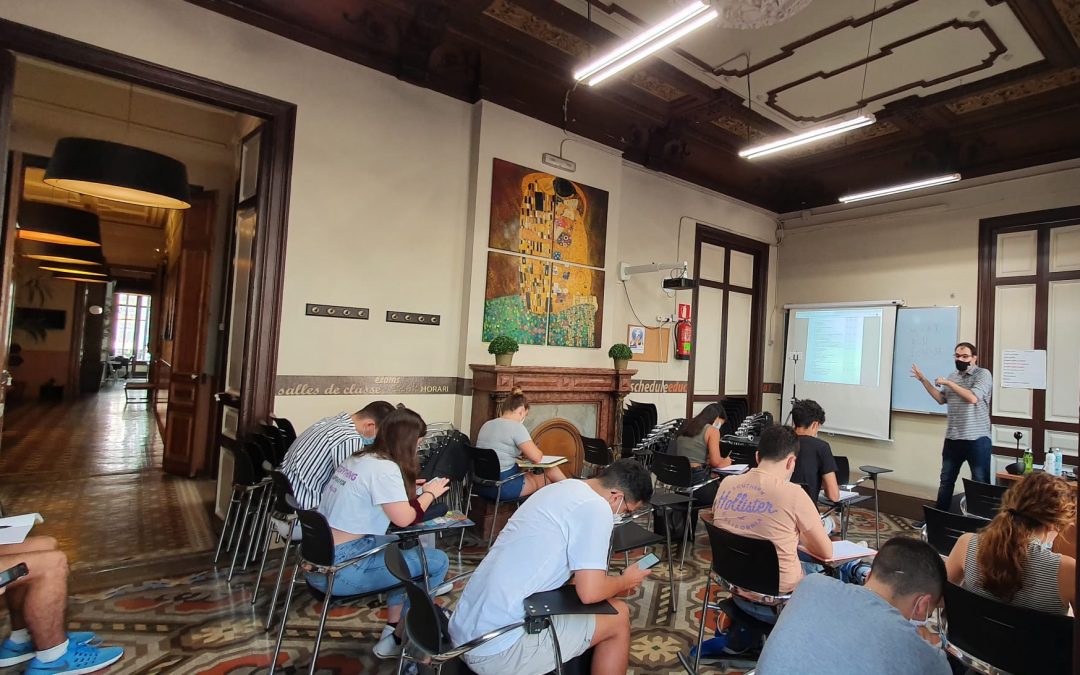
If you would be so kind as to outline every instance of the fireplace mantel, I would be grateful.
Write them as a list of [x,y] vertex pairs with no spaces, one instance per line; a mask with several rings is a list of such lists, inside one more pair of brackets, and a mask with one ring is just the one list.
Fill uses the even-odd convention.
[[499,415],[502,401],[516,388],[520,388],[532,403],[574,403],[595,404],[597,408],[597,432],[599,437],[614,449],[616,458],[620,453],[623,399],[631,390],[631,381],[637,370],[617,370],[609,368],[575,368],[532,366],[498,366],[491,364],[471,364],[473,395],[471,435],[474,439],[483,423]]

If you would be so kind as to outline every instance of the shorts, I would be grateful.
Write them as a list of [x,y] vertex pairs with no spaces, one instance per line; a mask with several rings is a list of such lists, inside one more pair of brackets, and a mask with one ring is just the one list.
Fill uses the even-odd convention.
[[[462,657],[471,670],[480,675],[541,675],[555,671],[555,654],[551,628],[537,634],[524,634],[509,648],[497,654],[482,656],[472,656],[467,653]],[[552,623],[558,637],[561,656],[565,663],[589,650],[596,627],[596,616],[589,614],[576,615],[561,615],[552,617]]]
[[520,473],[518,477],[503,484],[500,491],[497,487],[488,485],[478,485],[476,489],[476,493],[487,499],[494,501],[498,493],[499,502],[514,501],[519,498],[524,487],[525,477],[520,468],[514,466],[500,472],[500,480],[504,480]]

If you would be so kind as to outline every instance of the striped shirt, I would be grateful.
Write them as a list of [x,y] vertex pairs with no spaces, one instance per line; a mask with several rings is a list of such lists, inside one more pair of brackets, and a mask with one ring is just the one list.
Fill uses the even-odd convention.
[[299,435],[289,448],[282,462],[281,471],[288,478],[296,500],[303,509],[313,509],[319,506],[323,489],[339,464],[364,447],[364,437],[357,431],[349,412],[343,412],[337,415],[320,420]]
[[965,372],[955,371],[950,374],[947,379],[972,392],[977,398],[977,402],[973,404],[967,402],[957,393],[947,386],[941,386],[940,390],[946,398],[947,412],[947,423],[946,438],[952,440],[973,440],[983,437],[989,437],[991,432],[990,406],[993,384],[992,376],[989,370],[971,364]]
[[978,541],[979,535],[975,534],[969,540],[965,557],[963,586],[978,594],[1014,605],[1054,614],[1067,614],[1069,608],[1061,599],[1059,588],[1059,571],[1061,556],[1045,549],[1035,540],[1029,542],[1023,572],[1022,585],[1011,600],[997,598],[984,589],[982,583],[982,576],[977,563]]

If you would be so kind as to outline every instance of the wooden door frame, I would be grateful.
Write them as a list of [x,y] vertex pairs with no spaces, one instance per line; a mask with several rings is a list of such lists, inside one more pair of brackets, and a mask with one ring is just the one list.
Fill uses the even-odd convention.
[[[699,289],[702,284],[700,265],[702,243],[725,248],[724,283],[709,282],[705,285],[726,292],[730,290],[751,294],[751,322],[747,402],[750,412],[761,411],[764,376],[764,344],[769,256],[769,245],[763,242],[698,223],[695,232],[694,257],[694,278],[697,282],[692,292],[692,302],[693,312],[697,313],[699,305]],[[752,289],[731,285],[726,281],[730,270],[731,250],[755,257],[754,285]],[[699,320],[694,319],[692,323],[692,347],[687,379],[686,418],[693,417],[693,403],[716,398],[707,395],[695,396],[694,392]],[[725,296],[721,329],[721,367],[719,375],[719,399],[724,395],[726,361],[728,304]]]
[[0,48],[204,103],[263,119],[263,141],[260,152],[259,191],[266,198],[260,201],[258,216],[260,226],[254,243],[251,294],[259,302],[249,302],[240,405],[240,432],[245,432],[269,417],[273,408],[282,295],[296,115],[296,105],[291,103],[122,54],[0,18]]

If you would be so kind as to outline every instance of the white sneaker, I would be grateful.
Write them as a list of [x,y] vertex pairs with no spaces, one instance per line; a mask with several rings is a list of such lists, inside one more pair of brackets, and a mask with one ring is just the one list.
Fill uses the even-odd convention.
[[394,659],[400,656],[402,649],[402,644],[399,644],[394,638],[393,633],[389,633],[381,638],[376,644],[373,650],[374,655],[381,659]]

